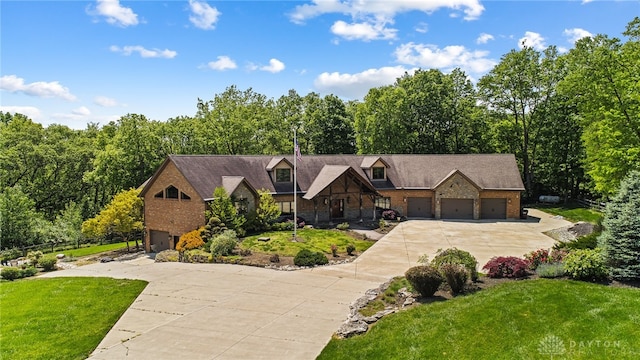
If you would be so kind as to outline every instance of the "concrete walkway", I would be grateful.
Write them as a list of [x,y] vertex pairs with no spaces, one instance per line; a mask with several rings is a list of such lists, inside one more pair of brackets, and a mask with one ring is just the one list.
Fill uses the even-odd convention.
[[245,266],[214,264],[156,263],[145,257],[123,262],[101,263],[44,274],[49,277],[68,276],[101,276],[147,280],[149,284],[94,351],[92,359],[254,359],[314,359],[346,318],[349,304],[369,289],[394,276],[401,275],[423,254],[433,255],[438,248],[456,247],[472,252],[482,266],[492,255],[521,255],[532,250],[551,247],[554,241],[540,232],[568,225],[566,221],[532,210],[529,214],[540,220],[495,222],[479,221],[468,222],[428,220],[403,222],[352,263],[291,272],[285,272]]

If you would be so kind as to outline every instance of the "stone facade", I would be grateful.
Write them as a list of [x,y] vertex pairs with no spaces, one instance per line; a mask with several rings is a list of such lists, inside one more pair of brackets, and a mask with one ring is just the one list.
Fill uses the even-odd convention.
[[459,173],[455,173],[439,185],[435,190],[435,219],[441,219],[441,199],[473,199],[473,219],[480,219],[480,212],[479,189],[465,177]]
[[[165,168],[159,175],[145,194],[143,199],[144,203],[145,238],[145,249],[147,252],[151,251],[150,245],[150,240],[151,231],[161,231],[169,233],[169,248],[175,249],[175,237],[178,237],[185,233],[193,230],[205,225],[205,203],[184,177],[177,169],[172,162],[168,162]],[[191,200],[179,199],[156,198],[154,195],[164,190],[170,186],[174,186],[181,192],[189,196]]]

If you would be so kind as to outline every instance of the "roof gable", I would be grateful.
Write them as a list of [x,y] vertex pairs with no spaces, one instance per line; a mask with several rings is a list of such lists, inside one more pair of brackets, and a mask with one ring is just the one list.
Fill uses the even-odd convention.
[[266,169],[267,171],[271,171],[275,168],[282,162],[284,161],[288,166],[288,167],[293,168],[293,164],[283,157],[273,157],[269,163],[267,164]]
[[303,198],[308,200],[312,199],[328,187],[341,176],[348,173],[355,177],[373,193],[378,193],[375,189],[368,181],[349,166],[345,165],[325,165],[309,187]]
[[446,182],[448,180],[455,176],[456,174],[459,175],[463,178],[473,186],[479,190],[483,189],[479,186],[472,180],[459,170],[458,169],[454,169],[446,176],[433,187],[433,189],[436,189]]
[[369,169],[371,168],[379,162],[383,163],[386,168],[389,168],[389,164],[380,156],[365,156],[362,160],[360,167],[364,169]]

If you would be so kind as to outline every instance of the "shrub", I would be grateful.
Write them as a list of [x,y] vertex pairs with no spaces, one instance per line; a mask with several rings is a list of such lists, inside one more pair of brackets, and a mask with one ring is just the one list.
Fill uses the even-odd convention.
[[272,230],[277,231],[293,231],[294,227],[294,225],[292,221],[286,221],[288,222],[276,223],[272,224],[271,226]]
[[21,276],[19,277],[23,278],[30,277],[35,275],[39,272],[38,271],[35,267],[31,266],[21,270]]
[[463,250],[458,249],[454,247],[455,248],[449,248],[444,250],[440,249],[437,252],[432,262],[432,265],[438,268],[445,264],[457,264],[462,265],[466,268],[472,281],[476,282],[478,278],[477,267],[477,261],[475,257],[468,252]]
[[611,200],[607,206],[603,223],[605,229],[599,239],[599,244],[603,251],[604,259],[611,269],[611,274],[614,279],[621,280],[640,280],[640,217],[639,213],[640,205],[640,171],[635,170],[630,172],[620,184],[619,192]]
[[596,281],[604,279],[608,276],[608,268],[606,265],[603,253],[600,249],[583,249],[572,251],[565,257],[564,268],[566,271],[572,278],[582,280]]
[[313,252],[307,249],[303,249],[298,252],[294,258],[294,264],[298,266],[308,266],[323,265],[328,263],[328,260],[325,255],[321,252]]
[[351,244],[347,244],[346,249],[347,254],[350,256],[352,256],[354,251],[356,250],[356,249],[355,245]]
[[386,220],[382,219],[380,219],[378,223],[379,228],[384,228],[388,226],[388,224]]
[[339,224],[335,227],[339,230],[344,230],[342,231],[349,229],[349,224],[348,222],[344,222]]
[[564,249],[552,249],[549,256],[549,263],[556,263],[563,262],[564,258],[568,255],[568,250]]
[[588,235],[582,236],[570,241],[566,242],[560,242],[554,246],[554,249],[560,250],[563,249],[571,250],[580,249],[594,249],[597,247],[598,237],[600,234],[599,232],[595,232]]
[[542,263],[537,267],[536,272],[540,277],[545,278],[555,278],[565,276],[566,272],[564,268],[564,264],[559,262],[552,263]]
[[540,249],[533,251],[526,254],[524,256],[528,263],[529,269],[534,270],[541,264],[549,262],[549,251],[545,249]]
[[19,249],[15,248],[10,249],[4,250],[0,252],[0,261],[4,264],[5,264],[10,260],[16,259],[22,255],[22,253]]
[[226,256],[231,255],[237,244],[238,244],[236,231],[231,230],[227,230],[214,238],[211,242],[211,246],[210,251],[215,256]]
[[179,240],[175,247],[177,251],[181,252],[202,247],[205,244],[203,240],[201,235],[205,228],[199,228],[201,229],[194,230],[181,235]]
[[392,209],[387,209],[389,210],[384,210],[382,213],[382,218],[386,220],[395,220],[400,216],[398,212]]
[[416,291],[417,291],[424,297],[430,297],[436,292],[444,280],[437,269],[426,265],[420,265],[408,269],[405,273],[405,277]]
[[510,256],[508,257],[493,257],[482,268],[488,270],[488,276],[492,278],[517,278],[527,276],[527,262],[517,257]]
[[22,270],[15,267],[6,267],[1,269],[0,276],[1,278],[11,281],[18,279],[22,277]]
[[38,264],[42,267],[44,271],[52,271],[56,269],[57,259],[55,256],[44,256],[39,260]]
[[175,250],[165,250],[156,254],[155,258],[155,262],[178,262],[179,258],[179,252]]
[[462,292],[467,281],[469,275],[467,270],[464,265],[460,264],[443,264],[439,269],[441,273],[445,279],[450,288],[452,293],[455,294]]
[[37,266],[39,260],[43,255],[42,251],[31,251],[27,253],[27,256],[26,256],[32,266]]

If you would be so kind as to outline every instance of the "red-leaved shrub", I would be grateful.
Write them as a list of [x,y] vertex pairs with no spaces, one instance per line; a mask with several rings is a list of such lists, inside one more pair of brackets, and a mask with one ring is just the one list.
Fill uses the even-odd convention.
[[492,278],[517,278],[526,276],[527,274],[528,263],[524,260],[513,256],[507,257],[493,257],[482,268],[488,270],[488,276]]

